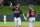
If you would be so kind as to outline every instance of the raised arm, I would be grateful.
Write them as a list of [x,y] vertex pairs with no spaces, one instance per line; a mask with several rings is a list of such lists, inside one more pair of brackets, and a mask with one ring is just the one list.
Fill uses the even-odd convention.
[[12,2],[10,5],[10,9],[12,9]]

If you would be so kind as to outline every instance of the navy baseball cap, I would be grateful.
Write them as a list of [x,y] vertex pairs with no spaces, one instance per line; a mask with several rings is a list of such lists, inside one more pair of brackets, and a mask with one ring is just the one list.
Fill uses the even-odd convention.
[[19,6],[20,6],[20,4],[16,4]]
[[29,7],[32,7],[34,5],[29,5]]

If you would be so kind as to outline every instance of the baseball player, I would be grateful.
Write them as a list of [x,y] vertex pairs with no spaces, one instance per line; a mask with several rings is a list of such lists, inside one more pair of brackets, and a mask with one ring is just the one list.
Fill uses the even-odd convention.
[[4,15],[4,24],[6,24],[6,15]]
[[12,2],[10,5],[10,9],[13,10],[14,14],[14,17],[15,27],[17,27],[17,22],[19,26],[20,27],[21,27],[21,23],[20,14],[22,14],[24,18],[25,18],[24,14],[22,12],[19,7],[21,6],[18,4],[16,5],[16,9],[13,9],[12,6]]
[[26,21],[29,16],[29,27],[33,27],[34,25],[35,20],[37,16],[36,12],[33,8],[32,6],[34,5],[29,5],[29,9],[30,9],[28,12],[26,19]]

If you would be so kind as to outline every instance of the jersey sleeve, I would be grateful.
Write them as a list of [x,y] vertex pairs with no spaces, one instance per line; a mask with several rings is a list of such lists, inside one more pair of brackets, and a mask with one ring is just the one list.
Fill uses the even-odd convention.
[[14,12],[15,9],[11,7],[10,6],[10,10],[13,10]]
[[23,14],[21,10],[20,9],[20,13]]

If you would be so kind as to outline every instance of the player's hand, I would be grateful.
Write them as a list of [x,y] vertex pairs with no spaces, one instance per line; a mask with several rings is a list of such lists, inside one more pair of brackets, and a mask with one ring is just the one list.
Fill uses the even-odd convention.
[[25,20],[27,23],[27,18]]
[[12,2],[10,5],[12,6]]
[[11,8],[12,4],[12,2],[10,5]]

